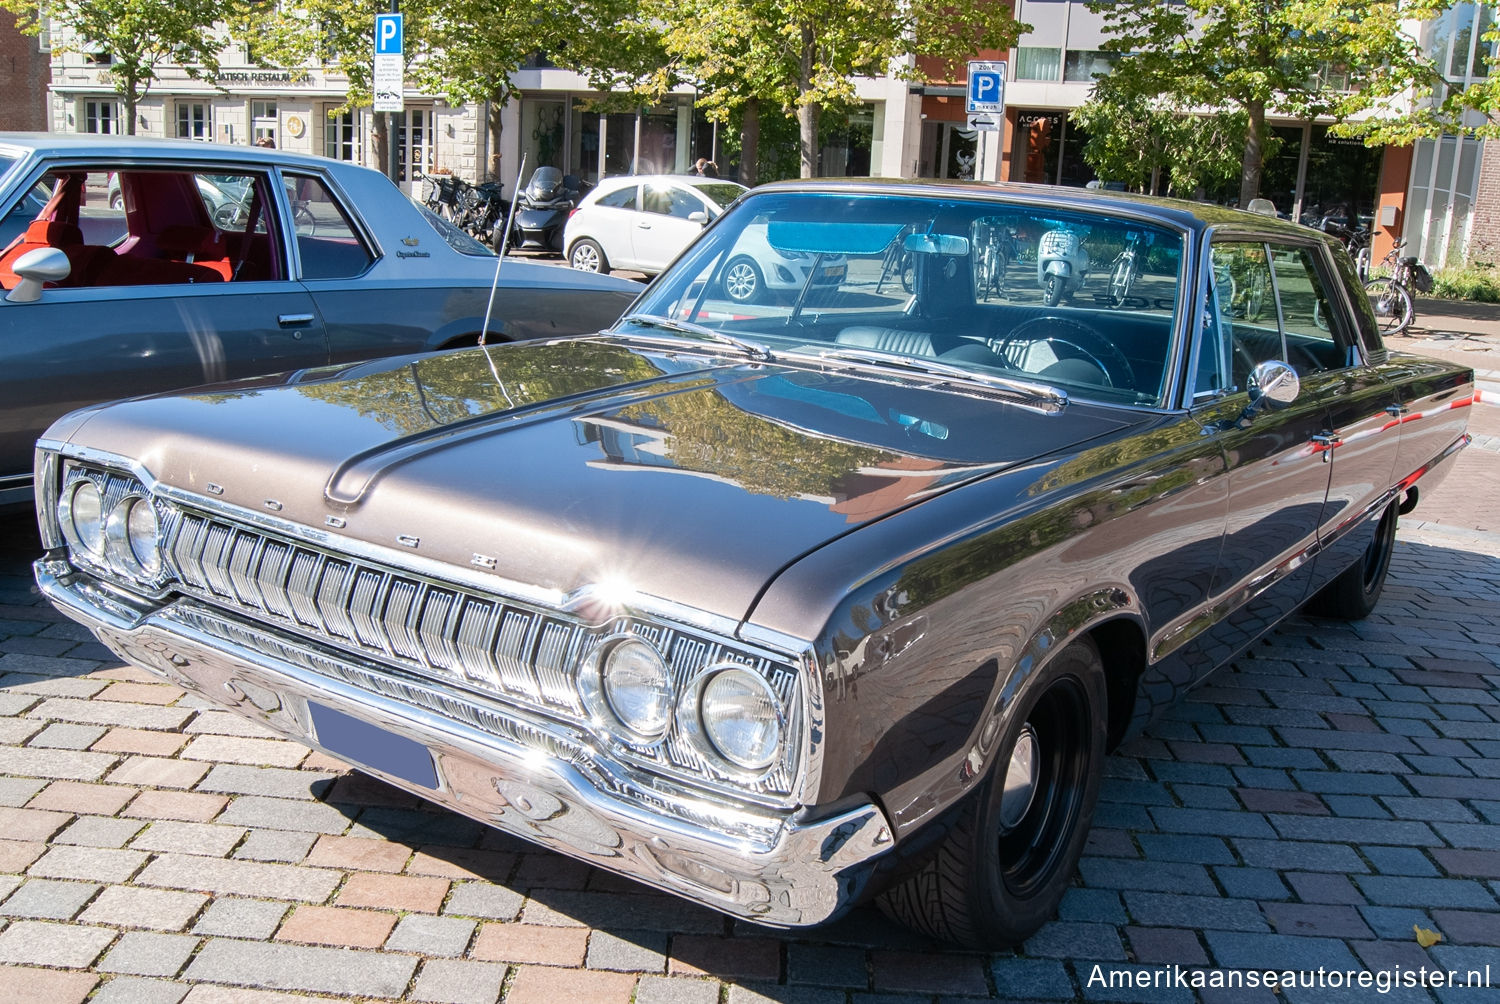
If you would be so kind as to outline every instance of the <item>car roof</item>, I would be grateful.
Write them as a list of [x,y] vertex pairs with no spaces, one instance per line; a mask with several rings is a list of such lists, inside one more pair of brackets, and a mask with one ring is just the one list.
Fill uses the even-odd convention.
[[990,198],[1002,203],[1074,209],[1078,211],[1143,216],[1195,233],[1214,227],[1307,239],[1311,234],[1327,239],[1320,231],[1274,217],[1205,203],[1101,189],[1009,182],[975,182],[932,180],[848,178],[775,182],[753,189],[754,194],[773,192],[804,192],[846,194],[908,195],[925,198],[946,197],[973,199]]
[[238,163],[326,168],[331,164],[352,165],[320,156],[252,146],[231,145],[189,140],[90,134],[44,133],[7,133],[0,133],[0,150],[23,156],[32,153],[43,156],[53,155],[116,158],[122,161],[138,159],[189,160],[199,162],[220,161]]

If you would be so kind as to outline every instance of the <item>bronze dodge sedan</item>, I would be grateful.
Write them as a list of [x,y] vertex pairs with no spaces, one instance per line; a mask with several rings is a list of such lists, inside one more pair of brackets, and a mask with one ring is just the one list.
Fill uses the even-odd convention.
[[[55,424],[40,445],[37,506],[47,551],[35,568],[45,594],[125,658],[403,787],[507,831],[738,916],[775,926],[816,925],[868,896],[921,931],[975,946],[1017,943],[1050,918],[1086,837],[1107,750],[1306,601],[1333,617],[1362,618],[1380,598],[1397,525],[1464,444],[1472,371],[1387,351],[1347,256],[1319,232],[1263,217],[1113,194],[1002,186],[849,183],[774,185],[751,194],[712,225],[609,332],[311,372],[287,386],[244,385],[85,410]],[[813,277],[834,257],[842,278],[753,306],[728,299],[722,273],[749,226]],[[1036,248],[1064,245],[1081,271],[1063,304],[1047,306],[1049,269]]]
[[[475,342],[485,314],[496,258],[487,249],[410,201],[380,174],[353,164],[250,147],[94,136],[0,134],[0,507],[30,503],[33,442],[55,418],[83,404],[254,375]],[[513,261],[502,272],[490,326],[490,341],[597,330],[620,316],[640,288],[631,284]]]

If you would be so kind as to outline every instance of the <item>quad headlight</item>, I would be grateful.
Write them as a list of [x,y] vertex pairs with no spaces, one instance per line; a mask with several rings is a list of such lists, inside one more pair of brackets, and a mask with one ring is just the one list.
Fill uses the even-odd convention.
[[612,646],[604,660],[601,674],[602,690],[609,709],[624,727],[636,737],[650,741],[660,738],[670,725],[674,695],[671,676],[663,657],[648,643],[638,638],[628,638]]
[[781,701],[764,677],[746,668],[731,666],[712,671],[704,678],[698,692],[696,715],[703,735],[725,761],[743,770],[758,771],[769,767],[777,758],[781,748],[784,714]]
[[97,571],[107,571],[121,577],[144,582],[155,582],[163,573],[162,526],[156,507],[139,482],[125,475],[74,468],[69,473],[58,500],[57,517],[59,528],[76,561]]

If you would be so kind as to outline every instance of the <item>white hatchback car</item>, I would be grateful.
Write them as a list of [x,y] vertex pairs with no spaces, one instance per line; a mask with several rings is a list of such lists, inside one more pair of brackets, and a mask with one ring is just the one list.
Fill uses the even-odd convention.
[[579,270],[606,273],[614,268],[654,274],[661,271],[702,232],[703,227],[748,189],[738,183],[720,179],[678,175],[643,175],[603,179],[581,202],[569,219],[564,232],[564,245],[570,265]]

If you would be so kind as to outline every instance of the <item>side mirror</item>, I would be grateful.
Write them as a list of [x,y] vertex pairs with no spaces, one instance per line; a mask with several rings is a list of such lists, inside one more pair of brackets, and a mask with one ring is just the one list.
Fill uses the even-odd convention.
[[1295,401],[1300,391],[1300,381],[1295,371],[1287,364],[1279,360],[1268,360],[1257,365],[1248,377],[1248,389],[1253,403],[1264,403],[1273,408],[1285,407]]
[[4,298],[9,302],[34,302],[40,298],[44,284],[48,282],[61,282],[70,275],[71,265],[65,254],[57,248],[46,247],[35,249],[23,254],[11,268],[21,280]]
[[701,211],[693,211],[687,218],[689,222],[697,223],[701,225],[706,225],[709,221],[708,213]]

